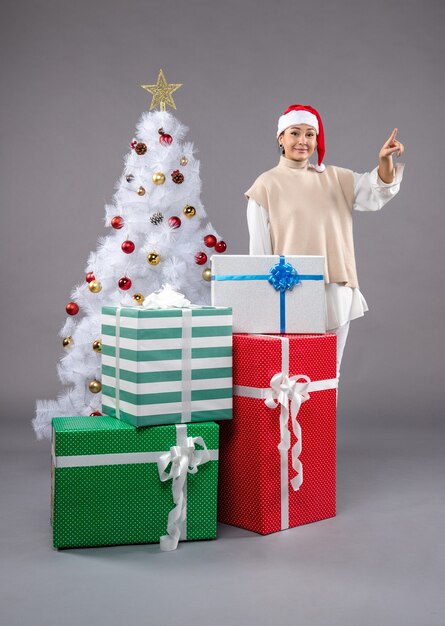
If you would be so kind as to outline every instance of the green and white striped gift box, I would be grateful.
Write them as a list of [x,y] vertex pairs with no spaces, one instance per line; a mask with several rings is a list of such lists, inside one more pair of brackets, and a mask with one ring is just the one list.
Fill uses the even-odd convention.
[[135,426],[145,426],[232,419],[232,309],[225,307],[201,307],[158,309],[144,309],[140,307],[123,307],[107,306],[102,308],[102,412]]

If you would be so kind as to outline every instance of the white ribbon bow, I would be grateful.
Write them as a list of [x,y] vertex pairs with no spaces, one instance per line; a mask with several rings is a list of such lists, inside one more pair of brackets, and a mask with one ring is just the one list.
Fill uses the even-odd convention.
[[[302,435],[300,425],[296,419],[302,403],[310,398],[308,390],[311,381],[309,377],[305,375],[297,375],[290,377],[282,372],[279,372],[272,377],[270,383],[270,388],[266,391],[266,396],[264,401],[267,407],[273,409],[280,405],[281,409],[280,416],[280,426],[281,438],[278,448],[280,455],[286,455],[290,447],[290,434],[288,426],[289,418],[289,401],[290,403],[292,428],[297,440],[292,449],[292,466],[296,473],[296,475],[290,482],[295,492],[299,489],[303,481],[303,467],[299,459],[302,449]],[[302,378],[305,382],[299,382]]]
[[[169,512],[167,527],[167,535],[161,536],[160,541],[160,549],[164,551],[176,550],[181,533],[181,530],[186,520],[186,482],[187,474],[197,474],[198,466],[210,460],[210,454],[202,437],[198,437],[187,437],[186,446],[172,446],[169,452],[162,454],[157,463],[159,475],[161,481],[173,480],[172,486],[173,500],[176,506]],[[196,449],[196,444],[200,445],[204,449]]]
[[175,291],[171,285],[167,283],[159,290],[145,297],[142,307],[146,309],[156,309],[179,308],[187,308],[191,306],[191,303],[182,293]]

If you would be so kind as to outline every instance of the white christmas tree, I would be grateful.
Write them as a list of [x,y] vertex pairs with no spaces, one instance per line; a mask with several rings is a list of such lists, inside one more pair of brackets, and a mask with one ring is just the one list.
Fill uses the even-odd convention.
[[[143,305],[145,296],[168,284],[197,304],[210,304],[210,272],[208,255],[225,252],[226,246],[207,219],[205,210],[200,200],[201,184],[198,161],[194,156],[193,143],[183,142],[188,129],[166,110],[166,105],[176,108],[172,95],[181,85],[167,83],[161,69],[156,85],[142,85],[153,95],[150,111],[143,114],[138,124],[130,152],[126,155],[124,171],[118,182],[112,204],[106,205],[105,225],[110,228],[109,234],[99,239],[97,250],[90,254],[86,268],[86,280],[72,291],[71,300],[66,307],[68,317],[59,334],[63,339],[64,353],[58,366],[59,378],[66,389],[57,400],[39,400],[33,425],[38,438],[51,437],[51,417],[101,414],[101,306],[106,305]],[[151,112],[158,105],[161,110]]]

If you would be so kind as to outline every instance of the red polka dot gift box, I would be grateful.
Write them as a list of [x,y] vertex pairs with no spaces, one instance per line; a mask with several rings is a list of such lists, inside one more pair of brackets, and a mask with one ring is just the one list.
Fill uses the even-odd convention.
[[220,424],[220,442],[218,504],[218,521],[262,534],[266,534],[335,516],[336,512],[336,340],[335,334],[313,335],[265,335],[233,334],[233,365],[234,387],[233,421]]
[[218,472],[218,425],[210,422],[157,426],[137,429],[112,417],[103,415],[86,417],[58,417],[53,419],[52,456],[52,511],[53,543],[55,548],[67,548],[159,542],[162,550],[174,550],[180,540],[212,539],[216,537],[217,480]]

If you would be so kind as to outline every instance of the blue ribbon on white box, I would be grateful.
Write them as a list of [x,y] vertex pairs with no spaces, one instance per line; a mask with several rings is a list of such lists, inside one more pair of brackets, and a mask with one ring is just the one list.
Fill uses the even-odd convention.
[[324,280],[324,274],[299,274],[292,264],[285,261],[285,256],[280,255],[280,261],[269,270],[269,274],[237,275],[212,275],[212,280],[217,281],[261,280],[267,280],[276,290],[280,292],[280,333],[286,333],[286,328],[285,295],[287,290],[291,290],[303,280]]

